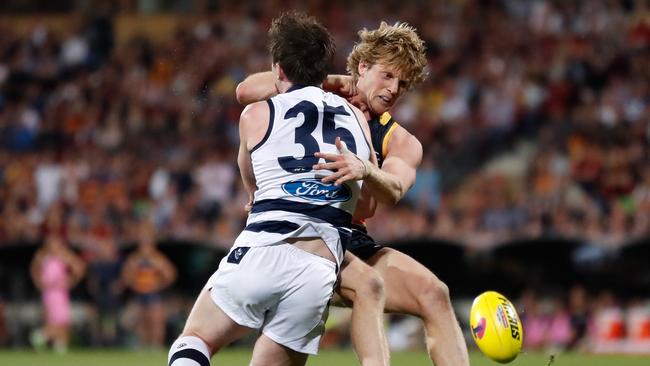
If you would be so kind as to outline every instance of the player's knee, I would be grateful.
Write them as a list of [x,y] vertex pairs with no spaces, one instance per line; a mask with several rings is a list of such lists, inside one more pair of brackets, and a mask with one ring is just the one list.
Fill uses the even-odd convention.
[[383,279],[378,272],[370,268],[366,271],[364,271],[363,275],[360,281],[359,287],[357,290],[358,295],[364,298],[371,298],[377,300],[381,300],[384,296],[384,283]]
[[443,282],[437,278],[433,277],[434,278],[427,279],[418,297],[418,300],[422,309],[426,312],[427,311],[436,312],[443,308],[450,306],[450,295],[448,286]]

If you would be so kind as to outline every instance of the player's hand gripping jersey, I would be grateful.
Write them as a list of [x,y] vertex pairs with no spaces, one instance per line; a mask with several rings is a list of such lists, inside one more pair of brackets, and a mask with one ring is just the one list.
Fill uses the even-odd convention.
[[319,180],[330,171],[315,171],[311,167],[319,161],[313,154],[317,152],[336,153],[335,138],[340,137],[346,144],[348,149],[362,159],[369,160],[370,148],[359,122],[348,103],[342,98],[316,87],[292,87],[287,93],[280,94],[268,100],[270,111],[270,123],[264,139],[250,152],[257,187],[252,208],[245,229],[235,242],[235,246],[268,246],[280,243],[288,238],[319,237],[323,239],[340,265],[346,243],[349,239],[351,220],[360,191],[361,181],[348,182],[342,185],[324,184]]

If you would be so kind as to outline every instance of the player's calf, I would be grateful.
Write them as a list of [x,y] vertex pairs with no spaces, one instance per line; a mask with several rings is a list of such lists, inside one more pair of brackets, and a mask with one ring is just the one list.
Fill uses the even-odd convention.
[[423,321],[426,335],[425,341],[430,354],[436,365],[452,365],[456,366],[469,365],[469,361],[466,347],[464,341],[450,298],[449,288],[444,282],[440,281],[437,277],[433,276],[425,281],[422,290],[418,293],[417,298],[420,316]]

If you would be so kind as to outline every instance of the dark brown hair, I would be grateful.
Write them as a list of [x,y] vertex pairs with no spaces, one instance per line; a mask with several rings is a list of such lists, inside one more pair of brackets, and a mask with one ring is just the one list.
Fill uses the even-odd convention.
[[327,74],[335,50],[335,46],[332,38],[328,31],[314,18],[303,13],[292,11],[281,15],[273,20],[268,32],[269,44],[269,49],[274,63],[279,63],[287,77],[293,84],[310,85],[317,85],[323,82]]

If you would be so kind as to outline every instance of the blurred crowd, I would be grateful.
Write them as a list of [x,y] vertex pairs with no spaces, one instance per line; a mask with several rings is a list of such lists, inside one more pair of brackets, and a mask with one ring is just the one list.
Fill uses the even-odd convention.
[[[467,1],[448,2],[392,1],[380,3],[332,1],[291,4],[317,14],[335,37],[338,49],[333,71],[343,73],[346,55],[355,42],[357,29],[377,27],[380,20],[406,21],[417,27],[428,47],[430,78],[423,86],[404,96],[394,111],[395,118],[422,141],[426,153],[416,184],[401,206],[379,215],[371,229],[381,241],[410,235],[453,238],[469,245],[486,246],[515,237],[535,237],[546,234],[582,237],[597,243],[616,245],[650,231],[650,50],[650,9],[647,1]],[[180,25],[171,38],[158,42],[137,36],[117,45],[112,19],[105,16],[90,17],[63,34],[38,24],[26,35],[4,28],[0,33],[0,242],[39,241],[52,231],[83,247],[102,241],[133,242],[135,222],[153,220],[158,237],[190,240],[228,247],[243,224],[245,197],[235,164],[238,116],[242,109],[234,99],[234,87],[248,74],[270,68],[265,44],[265,32],[279,5],[272,2],[224,2],[199,21]]]
[[650,344],[650,301],[637,298],[624,301],[605,289],[590,295],[583,286],[573,286],[566,294],[554,294],[543,296],[531,289],[524,291],[518,303],[524,328],[524,348],[530,351],[543,350],[554,352],[568,350],[578,350],[596,353],[648,353]]

